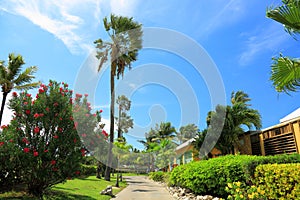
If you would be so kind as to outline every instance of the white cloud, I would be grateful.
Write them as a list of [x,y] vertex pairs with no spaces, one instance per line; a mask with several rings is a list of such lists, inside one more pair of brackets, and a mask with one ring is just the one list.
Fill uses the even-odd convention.
[[129,1],[120,0],[122,1],[112,0],[109,5],[108,2],[104,0],[59,0],[46,1],[38,0],[8,0],[10,1],[0,2],[0,10],[13,14],[22,16],[26,18],[36,25],[52,34],[62,41],[70,51],[71,53],[76,54],[84,52],[89,52],[92,48],[91,40],[95,38],[90,38],[92,33],[97,33],[98,26],[102,21],[102,19],[107,12],[111,11],[117,14],[132,15],[137,4],[137,0]]
[[125,0],[111,0],[110,2],[111,12],[114,14],[126,16],[133,16],[138,3],[138,1],[136,0],[129,0],[131,1]]
[[271,23],[268,27],[264,27],[249,34],[247,39],[244,45],[245,47],[239,57],[239,64],[243,66],[244,65],[246,65],[253,60],[257,56],[267,51],[273,51],[275,50],[276,52],[280,51],[280,46],[290,37],[288,34],[284,33],[283,28],[274,23]]

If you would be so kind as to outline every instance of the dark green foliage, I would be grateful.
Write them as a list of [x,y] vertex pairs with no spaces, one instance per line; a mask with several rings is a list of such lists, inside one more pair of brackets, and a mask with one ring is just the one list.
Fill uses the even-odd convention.
[[239,182],[251,183],[255,168],[260,164],[273,163],[300,163],[300,154],[293,154],[291,155],[265,156],[231,155],[225,156],[217,158],[195,162],[192,162],[185,165],[181,165],[175,168],[171,173],[170,178],[170,182],[172,185],[179,186],[190,189],[198,194],[209,194],[221,197],[225,197],[229,194],[225,190],[228,183],[236,182],[241,181]]
[[96,171],[97,167],[94,165],[88,165],[82,164],[81,167],[81,175],[87,175],[85,176],[92,175],[96,175]]

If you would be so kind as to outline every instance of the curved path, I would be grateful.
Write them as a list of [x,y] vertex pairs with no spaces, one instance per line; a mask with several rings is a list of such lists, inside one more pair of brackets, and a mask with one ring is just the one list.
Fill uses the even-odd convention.
[[112,198],[112,200],[174,200],[173,198],[165,188],[161,185],[148,179],[146,176],[125,176],[124,178],[126,181],[128,185],[127,187],[117,194],[115,198]]

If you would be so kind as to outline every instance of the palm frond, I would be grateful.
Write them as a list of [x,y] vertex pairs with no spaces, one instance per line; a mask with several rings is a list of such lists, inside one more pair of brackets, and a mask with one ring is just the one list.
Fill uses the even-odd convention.
[[37,67],[36,66],[33,66],[26,68],[23,72],[19,74],[17,78],[13,81],[16,86],[21,86],[22,84],[30,82],[31,80],[35,78],[33,75],[37,70]]
[[291,1],[287,2],[284,2],[284,4],[278,7],[272,8],[272,7],[267,9],[266,16],[284,25],[285,29],[290,35],[299,34],[300,32],[300,1]]
[[10,54],[9,55],[9,60],[7,68],[8,73],[7,74],[7,79],[12,80],[19,74],[22,68],[22,64],[23,66],[25,63],[21,55],[17,55],[17,56],[12,53]]
[[33,82],[35,83],[31,83],[15,86],[14,88],[18,90],[27,90],[32,89],[37,87],[42,83],[38,82]]
[[290,93],[288,92],[295,92],[299,89],[300,85],[300,59],[294,59],[280,55],[281,56],[277,58],[273,58],[273,62],[271,68],[271,75],[270,79],[273,83],[273,85],[278,92],[284,92],[288,94]]

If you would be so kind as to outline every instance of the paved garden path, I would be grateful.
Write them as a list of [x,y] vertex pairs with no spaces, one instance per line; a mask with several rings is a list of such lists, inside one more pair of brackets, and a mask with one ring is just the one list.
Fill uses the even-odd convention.
[[119,193],[117,194],[115,198],[112,198],[112,200],[174,200],[173,198],[166,189],[166,188],[159,184],[150,180],[145,176],[125,176],[124,178],[128,184],[128,186]]

